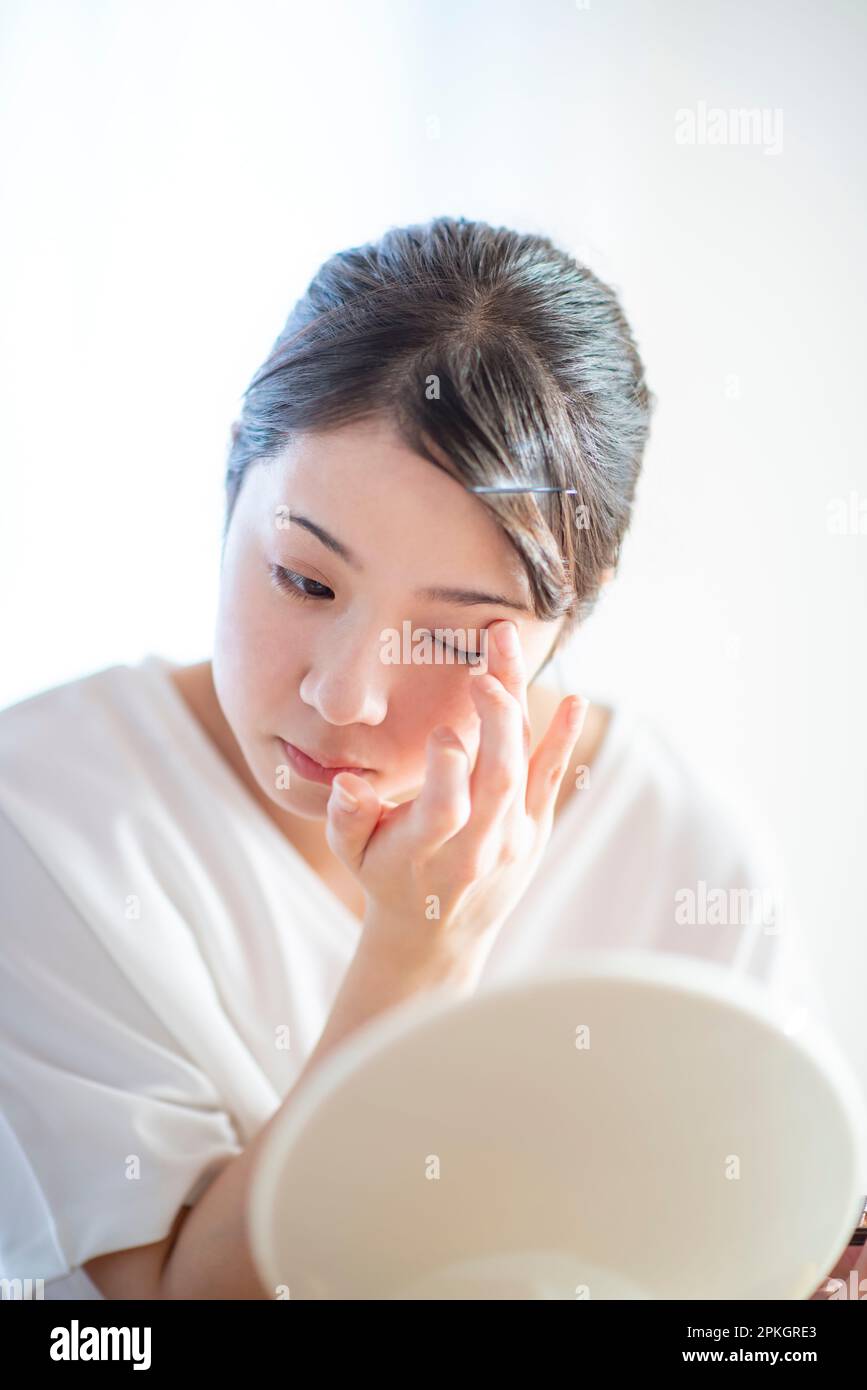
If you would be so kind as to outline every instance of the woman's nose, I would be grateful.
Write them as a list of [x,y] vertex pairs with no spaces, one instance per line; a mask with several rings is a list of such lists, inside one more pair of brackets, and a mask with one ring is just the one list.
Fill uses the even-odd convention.
[[379,724],[385,717],[388,704],[388,690],[395,668],[382,661],[382,645],[377,637],[363,637],[354,641],[334,641],[312,658],[300,686],[301,698],[317,710],[322,719],[334,725],[347,725],[356,723]]

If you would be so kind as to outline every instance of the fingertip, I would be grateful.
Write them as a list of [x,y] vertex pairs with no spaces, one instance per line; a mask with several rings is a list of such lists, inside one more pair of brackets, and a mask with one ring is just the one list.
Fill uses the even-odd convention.
[[517,625],[512,619],[503,619],[497,621],[493,624],[495,643],[500,654],[508,660],[514,661],[520,658],[521,650]]
[[349,772],[342,772],[332,780],[331,787],[338,794],[342,791],[361,803],[368,803],[371,797],[378,800],[376,793],[367,780],[357,774]]
[[489,694],[498,687],[496,686],[503,684],[490,671],[486,671],[475,677],[471,685],[472,691],[481,691],[482,694]]
[[360,804],[359,798],[355,791],[350,789],[337,778],[332,779],[330,801],[338,811],[349,814],[357,810]]
[[575,695],[570,698],[566,707],[566,720],[568,729],[572,734],[577,732],[589,707],[589,701],[585,696]]

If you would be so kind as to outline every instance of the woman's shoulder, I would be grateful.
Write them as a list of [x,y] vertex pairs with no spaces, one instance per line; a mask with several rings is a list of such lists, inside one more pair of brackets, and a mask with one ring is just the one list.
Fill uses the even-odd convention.
[[[621,834],[661,860],[714,862],[721,873],[760,860],[763,866],[777,854],[774,842],[745,789],[740,799],[729,784],[720,783],[657,717],[627,701],[592,701],[582,734],[574,747],[558,798],[555,820],[577,825],[589,816],[597,831],[604,823],[610,836]],[[536,718],[552,717],[563,695],[552,689],[536,696]]]
[[77,719],[86,711],[104,705],[120,692],[124,680],[135,676],[146,663],[142,662],[137,665],[113,664],[53,684],[21,697],[0,708],[0,735],[7,749],[11,749],[16,739],[30,735],[42,734],[54,726]]
[[180,732],[171,723],[171,706],[166,710],[154,662],[162,659],[147,657],[139,663],[108,666],[42,690],[0,709],[0,810],[46,863],[68,867],[83,862],[101,863],[147,819],[152,837],[158,824],[169,833],[172,769],[179,765]]
[[98,770],[115,766],[119,748],[130,741],[148,691],[143,662],[136,666],[119,664],[101,668],[26,696],[0,710],[0,795],[5,791],[46,793],[71,777],[81,776],[86,784]]
[[811,973],[810,947],[783,847],[750,787],[718,776],[661,719],[625,702],[602,707],[603,734],[589,759],[580,758],[580,743],[570,761],[569,782],[551,840],[548,882],[575,902],[579,893],[588,917],[582,920],[582,938],[597,931],[600,940],[700,955],[757,976],[816,1014],[827,1016],[823,996]]
[[106,735],[106,720],[100,737],[99,709],[104,711],[107,692],[112,688],[112,667],[54,685],[22,698],[0,710],[0,802],[10,810],[19,805],[62,794],[64,784],[86,774],[101,761]]

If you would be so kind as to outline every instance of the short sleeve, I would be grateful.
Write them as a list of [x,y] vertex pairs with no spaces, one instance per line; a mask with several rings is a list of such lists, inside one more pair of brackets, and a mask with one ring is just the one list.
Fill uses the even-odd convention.
[[91,930],[7,816],[0,811],[0,881],[3,885],[0,961],[0,1268],[3,1277],[50,1280],[64,1276],[99,1254],[153,1242],[166,1236],[181,1205],[194,1203],[225,1164],[244,1147],[211,1079],[190,1059]]

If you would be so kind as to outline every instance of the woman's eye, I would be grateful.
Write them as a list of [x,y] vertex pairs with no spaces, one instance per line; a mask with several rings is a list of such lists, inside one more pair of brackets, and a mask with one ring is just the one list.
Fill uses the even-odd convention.
[[[270,570],[273,583],[280,589],[301,600],[317,598],[333,597],[333,592],[327,587],[308,577],[292,571],[280,565],[271,565]],[[307,586],[311,587],[320,592],[311,592]]]
[[[333,597],[333,591],[313,579],[276,564],[269,565],[272,583],[279,589],[302,601]],[[437,645],[460,660],[471,661],[475,659],[475,653],[465,647],[457,647],[446,642],[434,632],[433,636]]]
[[456,647],[444,641],[434,633],[435,642],[439,647],[460,657],[465,657],[467,652],[462,648]]

